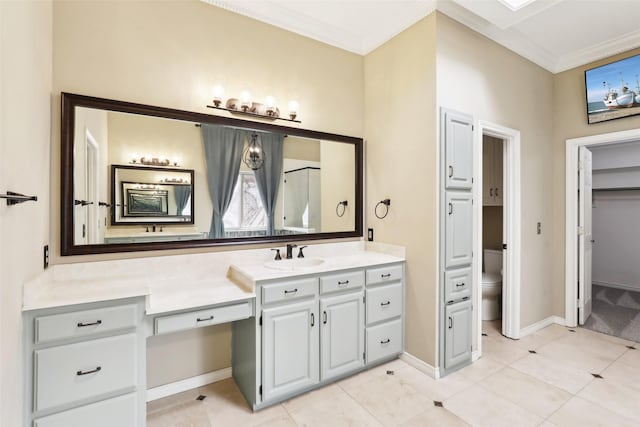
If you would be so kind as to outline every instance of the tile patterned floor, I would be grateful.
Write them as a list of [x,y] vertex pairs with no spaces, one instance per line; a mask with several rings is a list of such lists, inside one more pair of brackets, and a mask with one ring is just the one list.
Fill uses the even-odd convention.
[[[483,357],[469,367],[436,381],[400,360],[396,360],[381,366],[252,414],[232,379],[148,403],[148,427],[289,426],[481,426],[541,426],[545,427],[604,426],[640,426],[640,344],[579,328],[568,328],[552,325],[518,341],[514,341],[501,336],[496,322],[484,322]],[[195,400],[200,395],[206,396],[205,400]]]

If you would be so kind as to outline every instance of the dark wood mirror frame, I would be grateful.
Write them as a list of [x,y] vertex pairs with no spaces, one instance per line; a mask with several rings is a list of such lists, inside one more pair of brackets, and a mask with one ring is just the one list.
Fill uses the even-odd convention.
[[[125,252],[167,250],[250,244],[275,243],[327,239],[361,237],[363,230],[363,139],[359,138],[290,127],[194,112],[67,93],[62,92],[61,158],[61,196],[60,200],[61,218],[61,256]],[[208,239],[162,242],[74,245],[74,185],[73,181],[74,161],[73,157],[75,118],[75,106],[179,120],[197,123],[205,123],[251,129],[261,131],[282,133],[288,135],[353,144],[355,149],[355,231],[315,233],[294,235],[215,239]]]

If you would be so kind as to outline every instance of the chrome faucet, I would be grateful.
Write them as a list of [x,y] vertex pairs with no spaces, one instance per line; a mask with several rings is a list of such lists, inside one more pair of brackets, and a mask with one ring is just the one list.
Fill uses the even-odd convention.
[[292,259],[293,257],[293,252],[292,254],[293,248],[297,247],[297,245],[293,244],[287,244],[286,247],[286,259]]

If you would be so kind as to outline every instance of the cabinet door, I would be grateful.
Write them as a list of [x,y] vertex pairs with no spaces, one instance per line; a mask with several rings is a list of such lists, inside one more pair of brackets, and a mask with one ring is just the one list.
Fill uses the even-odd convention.
[[446,326],[445,339],[445,369],[448,370],[459,365],[465,364],[471,362],[471,348],[472,306],[471,301],[467,300],[455,304],[447,305],[445,309]]
[[456,189],[468,189],[472,188],[473,165],[473,142],[472,119],[469,115],[448,111],[444,111],[444,117],[445,165],[446,169],[445,173],[446,178],[445,185],[447,189],[451,188]]
[[323,298],[320,302],[321,328],[321,377],[323,381],[354,370],[364,366],[364,304],[362,291],[349,294]]
[[494,204],[494,178],[495,174],[494,167],[494,143],[492,138],[483,137],[483,204],[485,206],[490,206]]
[[503,151],[504,142],[502,140],[498,140],[493,143],[493,172],[494,176],[493,179],[494,183],[493,187],[494,197],[494,205],[498,206],[502,206],[503,202]]
[[294,392],[317,383],[319,379],[319,333],[318,304],[316,299],[278,307],[263,309],[262,314],[263,319],[262,334],[263,351],[262,356],[263,397],[264,401]]
[[447,268],[470,265],[472,261],[472,228],[473,224],[472,209],[472,196],[470,192],[460,192],[446,191],[446,199],[445,242],[445,268]]

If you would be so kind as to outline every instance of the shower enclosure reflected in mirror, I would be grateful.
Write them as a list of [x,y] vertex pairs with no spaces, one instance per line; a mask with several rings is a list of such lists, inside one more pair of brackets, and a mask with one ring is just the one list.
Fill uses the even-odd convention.
[[[232,243],[268,242],[361,236],[362,230],[362,139],[237,119],[68,94],[63,94],[62,159],[62,255],[209,246]],[[253,171],[241,158],[249,143],[259,138],[263,162]],[[336,202],[349,200],[346,216],[338,217],[335,212]]]

